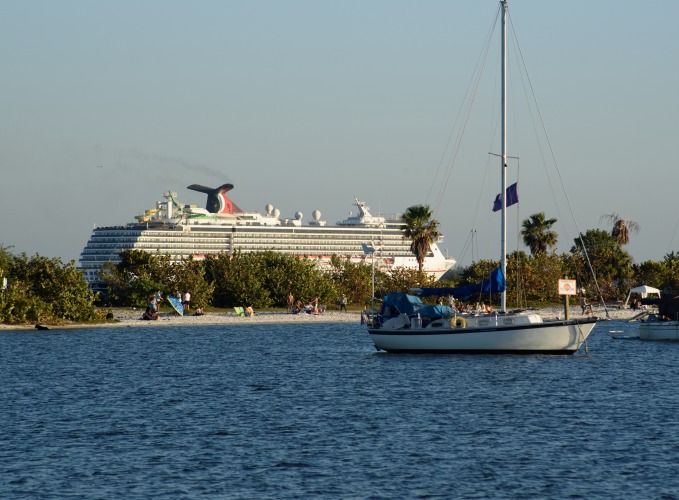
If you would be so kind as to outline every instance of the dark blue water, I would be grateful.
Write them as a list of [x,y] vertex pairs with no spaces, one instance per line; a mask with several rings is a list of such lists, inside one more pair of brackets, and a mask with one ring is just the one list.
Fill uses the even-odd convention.
[[377,353],[359,324],[271,325],[92,329],[40,332],[0,332],[0,498],[277,498],[324,497],[385,498],[499,498],[679,498],[679,390],[677,383],[679,344],[610,339],[608,331],[636,328],[620,320],[599,324],[589,342],[589,354],[562,357],[526,356],[396,355]]

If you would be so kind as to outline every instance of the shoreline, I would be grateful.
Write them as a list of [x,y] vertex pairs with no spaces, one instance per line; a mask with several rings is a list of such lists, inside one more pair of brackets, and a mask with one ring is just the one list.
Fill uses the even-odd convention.
[[[170,326],[175,327],[232,324],[244,325],[249,324],[310,323],[348,323],[353,322],[360,323],[360,313],[327,311],[319,314],[294,314],[283,312],[276,312],[256,314],[252,317],[243,317],[231,312],[208,312],[200,316],[189,314],[182,316],[176,316],[170,311],[161,312],[158,320],[142,320],[142,310],[113,310],[114,319],[98,323],[77,323],[57,325],[44,324],[50,330],[82,329],[97,328],[116,328],[137,326],[152,327]],[[24,324],[18,325],[0,324],[0,330],[35,330],[35,324]]]
[[[318,314],[293,314],[285,312],[272,312],[257,314],[252,317],[242,317],[232,312],[208,312],[201,316],[192,315],[176,316],[171,312],[161,312],[158,320],[149,321],[141,319],[142,311],[133,309],[125,310],[113,310],[114,320],[98,323],[78,323],[58,325],[45,325],[50,330],[83,329],[94,328],[117,328],[138,326],[151,327],[170,326],[174,327],[234,324],[243,325],[252,324],[317,323],[353,323],[360,324],[360,312],[350,312],[328,311]],[[580,313],[580,306],[569,308],[569,319],[581,319],[595,316],[604,319],[629,319],[644,311],[630,309],[608,308],[608,318],[603,308],[595,308],[592,315],[584,315]],[[550,307],[532,310],[547,320],[563,318],[564,312],[562,307]],[[21,330],[35,330],[35,324],[26,324],[18,325],[0,324],[0,331]]]

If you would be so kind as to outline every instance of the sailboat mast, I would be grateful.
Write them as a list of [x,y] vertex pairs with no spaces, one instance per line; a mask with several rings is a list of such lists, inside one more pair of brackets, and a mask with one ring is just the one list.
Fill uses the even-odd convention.
[[[503,11],[502,16],[502,28],[501,32],[502,42],[502,68],[501,83],[502,91],[501,104],[502,108],[501,153],[501,198],[502,202],[501,209],[501,271],[506,280],[507,254],[506,243],[507,231],[506,206],[507,208],[506,192],[507,174],[506,176],[507,164],[507,123],[506,110],[507,78],[506,74],[507,58],[506,36],[507,10],[508,9],[507,0],[501,0],[501,7]],[[500,309],[503,314],[506,310],[506,291],[501,292],[501,305]]]

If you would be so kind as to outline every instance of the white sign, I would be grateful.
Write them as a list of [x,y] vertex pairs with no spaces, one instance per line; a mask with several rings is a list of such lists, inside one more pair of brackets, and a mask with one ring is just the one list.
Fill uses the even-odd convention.
[[576,295],[576,280],[559,279],[558,284],[559,291],[559,295]]

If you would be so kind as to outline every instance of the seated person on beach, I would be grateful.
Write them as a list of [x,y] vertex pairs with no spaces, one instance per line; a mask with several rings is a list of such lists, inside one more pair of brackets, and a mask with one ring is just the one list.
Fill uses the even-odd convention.
[[199,316],[200,316],[204,315],[204,311],[202,307],[200,306],[196,308],[194,315]]
[[245,308],[245,315],[249,317],[251,317],[255,315],[254,311],[251,305]]
[[583,296],[580,303],[582,310],[582,314],[592,314],[592,305],[587,302],[585,297]]
[[159,315],[155,310],[150,307],[148,307],[142,316],[142,320],[157,320],[159,319]]

